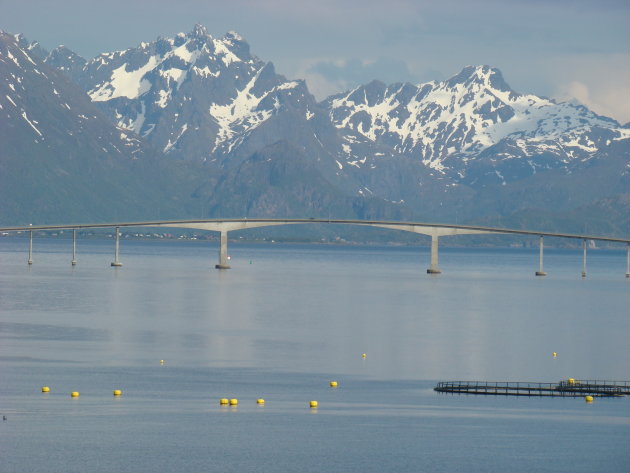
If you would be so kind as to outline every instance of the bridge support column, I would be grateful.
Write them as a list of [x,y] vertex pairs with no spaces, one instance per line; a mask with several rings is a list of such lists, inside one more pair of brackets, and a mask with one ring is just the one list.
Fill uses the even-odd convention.
[[544,242],[544,238],[541,234],[540,238],[539,247],[539,270],[534,274],[537,276],[545,276],[548,274],[544,271],[543,264],[543,252]]
[[431,237],[431,261],[430,268],[426,270],[428,274],[440,274],[441,272],[438,267],[438,235],[434,234]]
[[28,265],[32,265],[33,263],[32,255],[33,249],[33,235],[32,231],[33,230],[29,231],[29,249],[28,262],[27,260]]
[[626,278],[630,278],[630,243],[628,243],[627,250],[627,267]]
[[73,229],[73,237],[72,254],[72,258],[71,265],[74,266],[77,264],[76,257],[76,229]]
[[219,264],[215,265],[215,268],[220,269],[230,269],[230,266],[228,264],[228,231],[221,231],[220,234],[219,260]]
[[120,267],[123,265],[122,264],[119,259],[119,240],[120,234],[119,227],[116,227],[115,232],[115,258],[113,262],[111,264],[112,267]]
[[582,278],[586,278],[586,268],[587,248],[587,241],[585,238],[583,241],[583,261]]

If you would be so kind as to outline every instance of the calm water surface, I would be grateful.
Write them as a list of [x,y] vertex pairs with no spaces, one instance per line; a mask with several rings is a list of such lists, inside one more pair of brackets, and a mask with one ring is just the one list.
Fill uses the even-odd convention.
[[[122,268],[111,268],[113,242],[79,240],[78,266],[71,268],[70,240],[35,239],[34,266],[28,268],[26,238],[0,238],[0,413],[8,418],[0,424],[0,472],[169,471],[258,472],[630,472],[630,398],[600,399],[589,405],[580,398],[553,399],[440,395],[432,390],[437,381],[463,379],[555,382],[565,378],[630,380],[630,282],[625,277],[625,251],[590,250],[587,279],[581,280],[581,250],[546,250],[546,278],[536,278],[538,251],[522,249],[440,249],[441,276],[427,276],[428,248],[392,247],[343,247],[308,245],[230,245],[233,270],[216,271],[217,246],[201,242],[122,242]],[[219,407],[221,397],[239,398],[238,407]],[[121,398],[112,397],[112,389],[123,389]],[[319,409],[309,409],[309,400],[318,400]],[[70,391],[80,391],[80,398],[70,399]],[[332,379],[340,383],[335,390],[327,385]],[[52,392],[40,393],[45,384]]]

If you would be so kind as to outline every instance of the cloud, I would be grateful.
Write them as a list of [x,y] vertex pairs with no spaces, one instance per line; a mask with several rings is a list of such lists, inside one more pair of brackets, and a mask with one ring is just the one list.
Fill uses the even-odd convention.
[[589,93],[588,86],[581,82],[577,81],[571,81],[570,83],[562,85],[559,90],[558,99],[564,101],[568,101],[575,100],[591,108],[592,102],[591,98]]
[[622,124],[630,122],[630,85],[626,84],[609,84],[592,89],[587,85],[578,81],[572,81],[560,87],[557,97],[560,100],[576,100],[598,114],[614,118]]
[[559,58],[550,72],[555,75],[556,83],[554,96],[560,100],[577,100],[596,113],[616,119],[622,124],[630,121],[630,54],[613,54],[609,55],[597,54],[588,54]]
[[266,0],[262,2],[258,0],[237,0],[233,3],[240,4],[241,9],[250,9],[265,14],[293,20],[303,19],[309,22],[317,21],[321,24],[340,24],[347,27],[353,26],[349,19],[356,25],[362,23],[366,20],[373,22],[380,20],[382,21],[390,19],[393,13],[397,16],[417,15],[426,5],[430,4],[431,0],[389,0],[385,3],[381,0],[320,0],[312,2],[289,0]]

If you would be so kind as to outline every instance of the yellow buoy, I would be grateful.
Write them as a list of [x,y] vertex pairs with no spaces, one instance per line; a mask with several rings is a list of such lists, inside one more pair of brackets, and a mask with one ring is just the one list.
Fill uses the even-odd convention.
[[363,353],[362,356],[362,358],[366,358],[367,354],[366,356],[366,353]]
[[309,404],[310,408],[317,408],[318,406],[318,402],[314,400],[312,402],[311,400]]
[[80,393],[75,391],[76,392],[71,392],[71,397],[75,398],[78,397],[79,397]]
[[221,398],[219,402],[221,406],[222,405],[227,405],[229,404],[229,400],[226,398]]
[[114,390],[113,389],[113,394],[114,396],[118,396],[122,395],[122,391],[118,389]]
[[50,392],[50,388],[47,386],[43,386],[41,389],[41,390],[43,393],[47,393]]
[[160,360],[160,364],[163,365],[164,364],[164,360]]
[[555,352],[553,352],[552,355],[554,358],[557,357],[557,353]]
[[330,381],[330,384],[329,382],[330,387],[336,387],[338,386],[338,382],[336,381]]
[[238,399],[232,398],[234,399],[230,399],[229,404],[232,406],[234,406],[238,405]]
[[262,405],[266,404],[265,403],[265,400],[261,398],[257,399],[257,404]]
[[588,396],[585,396],[585,400],[588,404],[589,403],[593,402],[594,397],[590,395],[586,395]]
[[568,380],[568,384],[570,385],[574,385],[575,383],[575,379],[573,378],[569,378]]

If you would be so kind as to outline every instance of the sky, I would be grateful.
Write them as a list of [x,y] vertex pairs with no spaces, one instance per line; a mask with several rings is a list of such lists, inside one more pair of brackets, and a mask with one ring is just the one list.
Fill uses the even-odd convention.
[[124,49],[182,32],[190,32],[197,23],[204,25],[212,36],[220,37],[229,31],[237,31],[250,45],[251,51],[262,60],[274,62],[277,72],[291,79],[305,79],[310,91],[319,99],[377,79],[387,83],[407,81],[415,83],[446,79],[458,73],[464,66],[486,64],[500,69],[506,81],[515,91],[582,103],[597,113],[614,118],[623,124],[630,121],[630,0],[242,0],[0,0],[0,29],[13,33],[19,33],[49,49],[63,44],[87,59],[104,52]]

